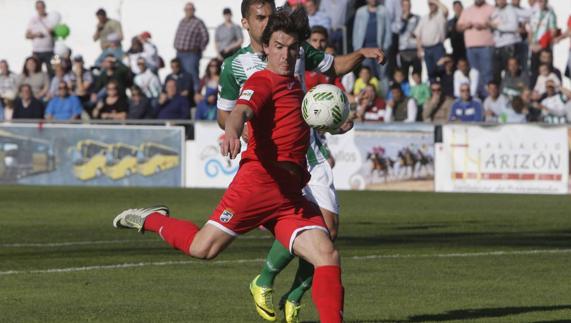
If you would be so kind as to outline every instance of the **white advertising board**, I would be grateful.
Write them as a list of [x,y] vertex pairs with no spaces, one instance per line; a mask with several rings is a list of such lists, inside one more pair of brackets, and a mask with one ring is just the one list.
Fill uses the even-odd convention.
[[468,125],[444,125],[443,130],[443,141],[435,146],[436,164],[435,188],[437,192],[467,192],[500,193],[557,194],[565,194],[568,190],[569,155],[567,129],[563,127],[546,127],[527,125],[486,126]]
[[224,133],[215,122],[197,122],[195,125],[195,141],[187,141],[186,152],[186,186],[197,188],[227,188],[239,168],[240,155],[234,160],[221,156],[219,145]]

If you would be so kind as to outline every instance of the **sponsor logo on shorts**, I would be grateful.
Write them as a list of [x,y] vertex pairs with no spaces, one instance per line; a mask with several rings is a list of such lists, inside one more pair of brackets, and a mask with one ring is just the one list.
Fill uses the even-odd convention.
[[239,98],[240,99],[246,100],[250,100],[255,91],[248,89],[246,90],[244,90]]
[[219,220],[223,223],[228,223],[234,215],[230,210],[224,210],[221,214]]

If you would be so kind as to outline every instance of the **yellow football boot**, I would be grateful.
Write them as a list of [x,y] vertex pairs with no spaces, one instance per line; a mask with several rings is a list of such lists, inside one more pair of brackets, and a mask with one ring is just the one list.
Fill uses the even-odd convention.
[[256,283],[259,277],[259,274],[250,284],[249,288],[255,304],[257,313],[264,319],[268,321],[276,321],[276,315],[273,303],[273,289],[271,288],[258,286]]

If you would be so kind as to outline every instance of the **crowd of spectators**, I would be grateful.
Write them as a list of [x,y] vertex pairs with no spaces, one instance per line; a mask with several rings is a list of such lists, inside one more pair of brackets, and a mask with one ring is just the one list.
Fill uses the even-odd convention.
[[[334,78],[311,71],[306,71],[305,80],[308,88],[321,83],[335,84],[345,91],[355,109],[357,120],[375,122],[475,122],[508,123],[540,122],[559,123],[571,122],[571,91],[563,86],[565,77],[571,77],[571,55],[563,73],[553,65],[553,45],[567,38],[571,38],[571,15],[564,31],[557,29],[557,15],[547,0],[528,0],[526,7],[517,0],[475,0],[466,9],[458,0],[449,8],[439,0],[427,0],[429,12],[422,16],[414,14],[417,1],[405,0],[288,0],[285,4],[293,8],[302,8],[307,12],[312,32],[308,40],[311,45],[333,55],[366,47],[376,47],[385,50],[389,62],[382,66],[371,60],[364,60],[359,68],[341,78]],[[215,120],[219,78],[223,59],[232,55],[244,44],[243,28],[234,22],[230,8],[223,9],[220,25],[216,27],[213,41],[217,55],[213,58],[202,57],[210,38],[206,24],[195,14],[195,5],[189,2],[184,7],[184,15],[172,37],[176,56],[165,63],[149,32],[144,31],[130,38],[130,47],[124,51],[122,43],[125,36],[120,21],[109,18],[104,8],[95,13],[95,30],[92,41],[99,43],[101,51],[94,63],[87,65],[80,53],[73,53],[68,47],[63,55],[54,55],[54,28],[57,21],[48,10],[44,1],[35,1],[36,13],[30,20],[24,37],[32,44],[32,53],[25,61],[20,73],[15,72],[6,60],[0,60],[0,120],[27,119],[69,120],[82,118],[118,120],[133,119],[148,119]],[[199,71],[201,58],[209,60],[206,71]],[[161,68],[170,71],[164,79],[159,78]]]

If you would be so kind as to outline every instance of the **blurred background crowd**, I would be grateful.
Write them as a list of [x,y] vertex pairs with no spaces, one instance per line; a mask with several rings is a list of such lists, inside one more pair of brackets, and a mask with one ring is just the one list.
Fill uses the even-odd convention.
[[[336,79],[308,70],[305,77],[308,88],[321,83],[335,84],[345,91],[354,109],[357,120],[369,122],[467,122],[520,123],[531,122],[564,123],[571,121],[571,90],[565,86],[571,76],[571,48],[566,66],[554,66],[553,46],[571,37],[571,11],[556,13],[548,0],[495,0],[473,0],[467,5],[455,0],[450,8],[439,0],[428,0],[428,14],[417,15],[412,0],[288,0],[285,4],[293,8],[301,7],[307,12],[312,30],[308,43],[335,56],[366,47],[378,47],[385,51],[389,60],[384,67],[366,59],[354,72]],[[156,35],[144,30],[134,35],[125,35],[120,21],[110,17],[103,7],[93,13],[93,35],[82,35],[100,45],[100,53],[94,61],[85,61],[80,48],[71,48],[64,42],[74,28],[63,23],[60,13],[50,11],[45,1],[36,1],[26,29],[21,31],[21,42],[30,42],[31,50],[22,66],[13,66],[8,60],[0,60],[0,120],[25,119],[67,120],[76,119],[124,120],[128,119],[215,120],[219,78],[223,59],[247,44],[247,35],[229,7],[220,12],[220,23],[211,34],[202,18],[195,13],[200,2],[185,4],[174,35]],[[171,39],[176,55],[165,58],[154,40],[158,37]],[[204,53],[209,43],[214,43],[217,57],[207,57]],[[557,19],[567,20],[566,29],[558,28]],[[199,68],[206,59],[206,68]]]

